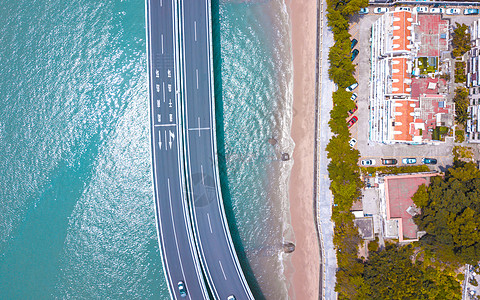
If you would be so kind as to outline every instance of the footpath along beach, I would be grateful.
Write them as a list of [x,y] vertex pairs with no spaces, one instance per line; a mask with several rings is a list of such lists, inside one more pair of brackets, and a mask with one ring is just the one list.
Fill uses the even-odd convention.
[[296,249],[292,255],[292,287],[289,292],[290,299],[319,299],[319,288],[320,254],[316,229],[314,220],[313,203],[314,142],[315,82],[316,17],[317,11],[316,1],[308,0],[286,0],[289,12],[292,29],[293,62],[294,68],[293,103],[293,119],[291,135],[295,143],[293,158],[294,162],[290,177],[289,190],[291,219],[296,241]]

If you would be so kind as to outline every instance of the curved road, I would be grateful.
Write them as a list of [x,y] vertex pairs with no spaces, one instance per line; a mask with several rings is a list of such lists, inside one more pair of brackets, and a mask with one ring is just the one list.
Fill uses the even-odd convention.
[[176,38],[177,30],[174,25],[179,22],[174,20],[177,8],[174,0],[146,0],[146,6],[148,67],[149,71],[149,88],[151,127],[153,176],[156,212],[157,227],[162,255],[162,259],[170,293],[174,299],[180,299],[178,281],[184,281],[188,292],[187,299],[209,299],[194,241],[185,193],[182,134],[180,103],[180,94],[176,92],[179,88],[178,58],[178,51]]
[[185,103],[184,110],[186,133],[186,139],[187,183],[194,221],[196,237],[203,266],[213,294],[216,299],[226,299],[232,294],[238,299],[254,299],[245,278],[234,249],[225,215],[218,174],[216,149],[214,96],[213,83],[211,32],[211,11],[210,0],[182,0],[181,8],[183,39],[183,62]]

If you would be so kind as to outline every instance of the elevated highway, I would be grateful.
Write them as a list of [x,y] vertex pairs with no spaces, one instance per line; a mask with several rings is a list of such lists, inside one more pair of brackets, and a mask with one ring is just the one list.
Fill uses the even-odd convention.
[[254,299],[237,258],[226,219],[221,191],[217,162],[215,127],[215,103],[214,99],[211,32],[211,0],[146,0],[147,44],[151,122],[152,157],[158,235],[168,285],[172,296],[177,300],[180,296],[177,282],[184,281],[189,299],[226,299],[230,296],[240,299]]
[[146,0],[147,44],[151,129],[153,176],[157,228],[163,263],[170,292],[174,299],[181,299],[178,287],[178,282],[183,281],[187,289],[187,299],[209,299],[206,285],[202,275],[201,267],[193,239],[191,221],[185,191],[185,184],[183,142],[183,132],[181,110],[181,100],[179,90],[180,82],[178,56],[176,19],[178,8],[174,0]]
[[238,299],[253,299],[252,295],[242,270],[235,251],[226,219],[221,191],[217,160],[214,89],[213,84],[213,76],[211,20],[211,7],[210,0],[182,0],[182,27],[183,37],[182,42],[183,58],[182,65],[184,80],[184,104],[187,180],[187,185],[198,247],[205,274],[213,295],[217,299],[226,299],[232,294]]

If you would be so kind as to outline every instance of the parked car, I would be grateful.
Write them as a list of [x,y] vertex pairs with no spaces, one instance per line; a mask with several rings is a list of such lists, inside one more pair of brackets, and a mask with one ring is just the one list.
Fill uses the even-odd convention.
[[428,7],[422,6],[418,7],[416,7],[416,11],[419,13],[428,13]]
[[357,45],[358,41],[357,39],[353,39],[351,42],[351,49],[352,49]]
[[403,164],[414,164],[416,163],[416,159],[414,158],[403,158],[402,161]]
[[382,157],[382,164],[385,165],[395,165],[399,162],[395,159],[383,159]]
[[355,138],[352,138],[349,142],[350,147],[352,148],[356,145],[357,141]]
[[479,9],[475,9],[469,8],[470,9],[465,9],[464,11],[464,15],[475,15],[479,14]]
[[178,283],[178,287],[179,291],[181,297],[185,297],[187,296],[187,292],[185,284],[183,281],[179,281]]
[[358,56],[359,52],[359,51],[358,49],[354,49],[352,53],[351,60],[352,61]]
[[369,10],[368,8],[361,8],[359,12],[359,14],[368,14]]
[[422,163],[425,164],[433,164],[431,165],[437,164],[437,159],[431,158],[422,158]]
[[236,300],[236,299],[234,295],[231,295],[227,297],[227,300]]
[[376,161],[373,159],[370,159],[366,160],[362,160],[361,163],[362,166],[371,166],[376,164]]
[[354,83],[346,88],[346,91],[351,92],[357,88],[358,87],[358,83],[356,83],[358,82]]
[[380,14],[381,13],[385,13],[389,12],[389,9],[384,7],[378,7],[374,9],[374,13]]
[[448,10],[447,8],[445,13],[448,15],[457,15],[461,13],[460,9],[456,8],[449,8]]
[[428,12],[433,13],[438,13],[442,14],[444,13],[444,9],[442,8],[430,8],[430,11]]
[[358,120],[359,119],[355,116],[353,116],[348,122],[348,128],[352,127]]
[[356,104],[355,107],[352,109],[348,111],[348,115],[349,117],[355,113],[357,111],[358,107]]
[[351,100],[354,101],[357,99],[358,95],[355,93],[353,93],[351,97]]
[[409,7],[396,7],[395,10],[395,12],[404,11],[406,11],[410,12],[411,10],[411,8]]

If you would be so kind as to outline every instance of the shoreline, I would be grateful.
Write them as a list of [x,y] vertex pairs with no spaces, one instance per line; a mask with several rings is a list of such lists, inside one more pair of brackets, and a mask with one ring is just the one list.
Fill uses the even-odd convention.
[[296,145],[292,155],[294,163],[290,173],[289,188],[289,194],[291,225],[295,235],[296,249],[291,256],[291,263],[292,267],[286,270],[286,277],[292,279],[289,291],[289,299],[317,299],[319,295],[320,252],[314,219],[313,202],[314,148],[315,106],[315,80],[317,12],[317,1],[305,0],[285,0],[290,18],[293,60],[293,115],[291,131],[291,137]]

